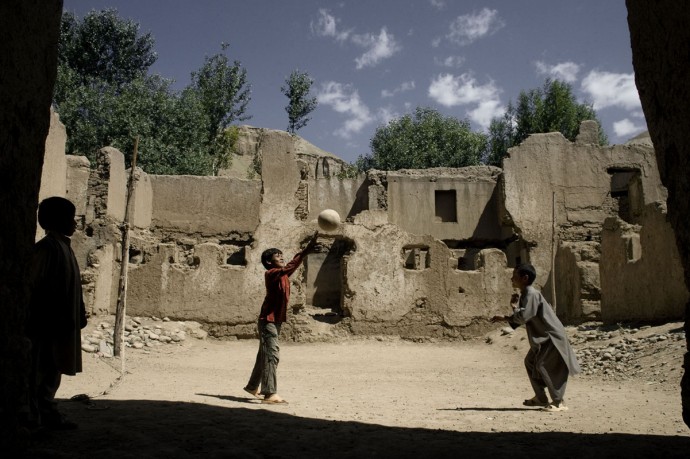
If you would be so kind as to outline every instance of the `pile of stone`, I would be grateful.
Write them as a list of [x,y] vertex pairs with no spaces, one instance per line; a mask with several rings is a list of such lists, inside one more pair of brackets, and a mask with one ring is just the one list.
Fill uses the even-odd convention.
[[636,328],[620,328],[612,331],[596,327],[583,326],[570,336],[571,342],[576,349],[576,353],[584,375],[595,375],[608,379],[621,380],[642,377],[652,381],[664,382],[671,369],[666,366],[673,355],[678,357],[683,355],[685,344],[685,333],[680,329],[671,330],[661,333],[639,333],[651,327],[647,326]]
[[[161,319],[154,317],[147,319],[134,317],[126,319],[124,327],[124,346],[135,349],[142,349],[155,347],[168,344],[181,344],[190,336],[199,339],[205,339],[207,335],[199,323],[190,321],[186,322],[174,322],[166,318]],[[88,328],[82,331],[81,345],[82,351],[90,353],[98,353],[106,357],[112,357],[114,342],[114,317],[109,317],[108,319],[101,321],[95,329]]]

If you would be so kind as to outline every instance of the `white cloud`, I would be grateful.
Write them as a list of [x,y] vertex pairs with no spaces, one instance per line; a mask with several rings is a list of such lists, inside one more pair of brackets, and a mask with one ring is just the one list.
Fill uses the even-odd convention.
[[344,30],[338,28],[338,20],[327,9],[319,9],[318,17],[316,21],[311,21],[310,25],[312,33],[317,36],[333,38],[337,41],[342,43],[348,41],[367,49],[362,55],[355,59],[357,69],[361,69],[368,66],[374,66],[382,60],[390,57],[402,49],[402,48],[393,35],[388,32],[384,26],[378,35],[370,33],[362,34],[353,34],[352,29]]
[[403,92],[409,91],[415,88],[415,81],[408,81],[403,83],[397,87],[391,90],[385,89],[381,91],[381,97],[387,98],[388,97],[392,97],[397,94]]
[[618,121],[613,123],[613,129],[616,136],[621,137],[629,137],[633,135],[644,131],[647,129],[645,125],[638,125],[626,117],[625,119]]
[[370,110],[362,101],[357,91],[350,86],[333,81],[329,81],[322,84],[320,89],[317,94],[317,99],[320,105],[329,106],[338,113],[345,114],[347,118],[343,125],[334,132],[335,135],[347,139],[359,132],[368,124],[372,123],[375,119]]
[[434,38],[431,43],[431,46],[435,48],[439,47],[440,44],[442,39],[439,37],[435,38]]
[[310,24],[311,29],[314,34],[318,36],[331,37],[341,42],[347,40],[350,35],[350,31],[337,31],[337,24],[338,20],[325,9],[319,9],[319,15],[315,23],[313,20]]
[[465,58],[461,56],[449,56],[444,59],[439,58],[435,58],[435,63],[438,65],[451,68],[457,68],[461,67],[465,60]]
[[429,3],[435,8],[439,10],[441,10],[445,8],[446,4],[444,0],[429,0]]
[[553,65],[549,65],[542,61],[537,61],[535,64],[538,74],[545,74],[551,77],[568,83],[572,83],[576,81],[580,66],[572,61],[564,62]]
[[489,126],[491,119],[502,114],[506,110],[500,103],[500,89],[496,87],[493,81],[483,85],[479,85],[474,77],[469,72],[456,77],[450,74],[441,74],[431,81],[427,95],[440,104],[447,107],[476,104],[476,107],[467,112],[470,119],[485,129]]
[[446,36],[450,41],[459,45],[467,45],[475,41],[480,38],[491,35],[503,27],[505,24],[502,19],[498,16],[498,11],[486,8],[481,11],[459,16],[451,23],[449,32]]
[[377,118],[381,124],[388,124],[392,120],[401,116],[392,108],[390,107],[382,107],[377,110]]
[[388,33],[384,26],[378,36],[371,34],[352,35],[352,41],[358,45],[369,49],[363,55],[355,59],[357,70],[367,66],[374,66],[382,60],[390,57],[402,49],[395,39],[393,35]]
[[480,101],[479,104],[475,109],[468,111],[469,118],[484,129],[488,129],[493,118],[500,117],[506,111],[505,107],[501,105],[499,99]]
[[599,110],[610,107],[616,107],[632,111],[637,111],[641,110],[641,106],[637,89],[634,82],[634,74],[620,74],[593,70],[583,79],[581,85],[584,92],[588,94],[592,101],[594,110]]

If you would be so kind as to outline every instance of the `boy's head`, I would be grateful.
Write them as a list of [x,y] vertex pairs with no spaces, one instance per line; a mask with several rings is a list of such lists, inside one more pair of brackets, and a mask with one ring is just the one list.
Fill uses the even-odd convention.
[[67,236],[72,236],[76,228],[75,216],[76,208],[72,202],[62,197],[49,197],[40,202],[38,210],[38,222],[45,231],[52,231]]
[[261,263],[267,270],[273,268],[280,267],[284,266],[283,256],[282,251],[276,248],[269,248],[262,253],[261,258]]
[[532,285],[536,277],[536,271],[534,267],[530,264],[526,263],[522,263],[515,268],[511,279],[514,287],[519,288],[523,288],[527,286]]

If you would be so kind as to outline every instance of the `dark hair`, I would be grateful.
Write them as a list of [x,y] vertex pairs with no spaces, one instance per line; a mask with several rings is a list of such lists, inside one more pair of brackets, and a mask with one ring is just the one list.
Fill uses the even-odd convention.
[[275,254],[282,254],[282,251],[276,248],[269,248],[262,253],[261,258],[261,262],[265,269],[270,269],[271,267],[271,263],[272,259]]
[[38,209],[38,223],[45,231],[62,231],[67,223],[74,219],[76,209],[73,203],[67,199],[55,196],[47,198],[40,202]]
[[531,264],[527,263],[523,263],[518,265],[515,269],[520,276],[528,276],[528,285],[531,285],[534,281],[536,277],[536,270]]

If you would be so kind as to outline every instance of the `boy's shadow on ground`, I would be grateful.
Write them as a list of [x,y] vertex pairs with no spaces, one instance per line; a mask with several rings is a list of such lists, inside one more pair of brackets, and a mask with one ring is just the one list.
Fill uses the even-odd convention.
[[[61,408],[69,418],[79,424],[78,430],[52,433],[44,438],[36,438],[26,458],[117,458],[162,457],[168,458],[227,457],[326,457],[330,459],[371,457],[386,458],[504,457],[517,458],[585,457],[589,459],[601,457],[647,457],[686,458],[690,447],[690,437],[622,434],[594,434],[551,432],[538,433],[518,432],[461,432],[423,428],[394,427],[351,421],[339,421],[298,417],[272,408],[262,409],[234,406],[233,402],[246,403],[251,399],[222,395],[215,395],[228,402],[228,406],[215,406],[198,403],[142,400],[108,400],[111,409],[100,411],[88,410],[86,404],[63,402]],[[463,422],[462,414],[458,412],[458,421]],[[481,407],[466,410],[486,409]]]
[[535,408],[504,407],[457,407],[455,408],[439,408],[438,411],[501,411],[505,412],[516,411],[535,411]]
[[258,398],[253,398],[249,396],[243,397],[239,397],[230,395],[226,395],[216,394],[218,395],[202,393],[198,393],[194,395],[202,396],[218,398],[218,399],[242,403],[248,403],[252,404],[262,401]]

